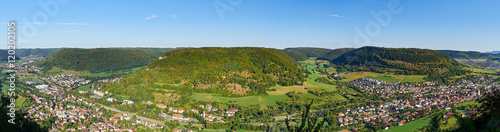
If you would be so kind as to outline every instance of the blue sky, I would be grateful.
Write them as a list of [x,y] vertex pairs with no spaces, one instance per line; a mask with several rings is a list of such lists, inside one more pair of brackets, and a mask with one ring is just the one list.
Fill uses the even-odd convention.
[[[37,1],[3,1],[0,8],[4,10],[0,16],[0,23],[6,26],[0,26],[0,36],[7,36],[7,21],[16,20],[18,24],[19,48],[79,47],[84,48],[107,47],[223,47],[252,46],[276,48],[297,47],[311,47],[334,48],[370,46],[462,50],[485,51],[500,50],[500,1],[492,0],[480,0],[476,1],[464,0],[313,0],[182,0],[141,1],[121,0],[62,0],[62,4],[56,0],[41,0]],[[394,5],[395,1],[400,12],[394,13],[388,12],[391,18],[384,26],[370,12],[380,13],[390,11],[388,4]],[[50,6],[49,10],[59,9],[54,12],[47,12],[39,2],[49,2],[57,3],[57,7]],[[40,17],[35,21],[34,16],[43,16],[45,13],[47,19]],[[360,39],[359,34],[365,34],[365,39]],[[1,37],[0,41],[7,42],[6,37]],[[386,21],[388,17],[379,17]],[[226,10],[221,13],[216,9]],[[362,33],[356,32],[357,27]]]

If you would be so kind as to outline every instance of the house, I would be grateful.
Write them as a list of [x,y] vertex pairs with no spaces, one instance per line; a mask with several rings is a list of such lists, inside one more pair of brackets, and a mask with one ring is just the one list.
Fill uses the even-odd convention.
[[399,122],[398,125],[399,126],[400,126],[404,125],[405,121],[406,120],[403,120]]
[[116,99],[113,98],[107,98],[107,101],[112,102]]
[[345,116],[345,114],[343,113],[339,113],[338,116]]
[[173,114],[172,117],[173,119],[177,119],[182,120],[183,119],[183,115],[179,114]]
[[213,121],[213,118],[211,117],[205,117],[204,119],[208,121]]
[[232,116],[238,111],[240,110],[238,109],[230,109],[232,110],[227,110],[226,113],[228,116]]
[[126,105],[134,104],[134,102],[130,100],[123,100],[123,103],[121,104],[128,104]]
[[206,105],[207,109],[211,109],[212,107],[212,105],[208,104]]
[[190,110],[195,113],[199,113],[199,110],[194,109]]
[[178,108],[177,113],[183,113],[185,111],[183,109],[179,109]]
[[157,107],[165,109],[163,108],[166,108],[166,106],[162,104],[156,104]]

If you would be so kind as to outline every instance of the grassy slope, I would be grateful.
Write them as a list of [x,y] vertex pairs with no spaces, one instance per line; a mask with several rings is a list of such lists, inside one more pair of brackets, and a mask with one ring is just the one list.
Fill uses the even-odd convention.
[[341,73],[340,75],[347,78],[343,80],[346,81],[351,81],[360,78],[364,77],[369,78],[386,81],[394,81],[411,82],[424,81],[425,75],[401,75],[385,74],[370,72],[351,72],[349,73]]
[[430,115],[429,115],[425,117],[417,120],[406,123],[402,126],[391,127],[389,130],[383,131],[386,132],[411,132],[416,131],[424,127],[425,126],[429,125],[432,119]]
[[258,96],[252,96],[233,98],[229,97],[225,97],[215,96],[211,94],[205,93],[192,93],[194,94],[190,97],[198,101],[212,101],[216,102],[229,103],[229,101],[236,101],[236,104],[243,106],[257,105],[264,106],[274,106],[276,105],[276,101],[281,101],[279,100],[290,98],[286,95],[278,95]]

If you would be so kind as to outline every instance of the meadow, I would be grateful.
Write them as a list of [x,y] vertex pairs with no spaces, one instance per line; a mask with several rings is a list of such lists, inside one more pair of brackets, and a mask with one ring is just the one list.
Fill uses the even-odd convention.
[[276,101],[278,101],[290,98],[286,95],[277,95],[257,96],[237,97],[238,98],[228,97],[223,97],[214,95],[207,93],[192,93],[194,94],[190,97],[198,101],[209,101],[227,103],[235,103],[242,106],[259,105],[262,107],[267,106],[277,106]]
[[343,80],[347,82],[348,82],[356,79],[365,77],[366,78],[376,79],[379,80],[391,82],[397,81],[406,82],[411,82],[426,81],[423,79],[427,76],[423,75],[399,75],[389,74],[385,74],[370,72],[350,72],[348,73],[341,73],[340,75],[347,78]]
[[391,128],[385,131],[386,132],[399,132],[406,131],[411,132],[416,131],[424,127],[425,126],[429,125],[432,119],[431,116],[426,116],[426,117],[413,121],[406,123],[402,126],[391,127]]

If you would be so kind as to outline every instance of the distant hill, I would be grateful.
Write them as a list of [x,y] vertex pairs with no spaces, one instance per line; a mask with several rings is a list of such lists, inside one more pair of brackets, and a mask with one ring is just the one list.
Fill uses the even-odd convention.
[[[3,62],[7,62],[8,60],[8,55],[9,57],[8,50],[0,50],[0,61]],[[19,60],[19,57],[17,56],[15,56],[15,60]]]
[[406,48],[391,48],[369,47],[364,47],[348,52],[333,60],[331,62],[349,70],[358,70],[380,72],[386,72],[384,71],[394,72],[397,74],[412,74],[427,75],[431,74],[438,75],[450,75],[448,76],[465,74],[466,71],[461,69],[462,65],[449,56],[438,51],[424,49]]
[[37,57],[46,57],[61,49],[62,48],[49,48],[43,49],[37,48],[35,49],[17,49],[16,51],[16,55],[19,57],[26,57],[30,56]]
[[[273,86],[280,85],[286,86],[299,84],[299,81],[305,82],[305,79],[302,70],[293,64],[294,59],[286,54],[288,53],[277,49],[263,48],[242,47],[240,48],[193,48],[170,51],[163,54],[160,58],[153,61],[146,67],[138,71],[128,75],[119,83],[111,84],[105,89],[115,93],[120,93],[126,95],[138,95],[137,98],[147,98],[151,99],[140,87],[156,84],[181,84],[181,86],[192,88],[196,91],[201,92],[212,92],[224,96],[266,95],[265,90]],[[138,93],[146,95],[147,96],[141,97]],[[141,89],[143,92],[134,92]]]
[[493,51],[489,52],[485,52],[487,53],[496,54],[500,54],[500,51]]
[[323,60],[327,60],[331,61],[335,59],[343,54],[348,52],[354,50],[354,48],[342,48],[338,49],[335,49],[330,51],[326,54],[318,58],[318,59]]
[[326,54],[332,50],[330,49],[319,48],[305,47],[298,47],[296,48],[286,48],[285,50],[296,52],[302,54],[307,57],[321,57],[325,55]]
[[53,67],[58,67],[63,69],[70,70],[82,71],[87,70],[93,73],[100,72],[109,71],[113,71],[132,68],[135,67],[144,66],[159,56],[159,54],[152,52],[148,52],[143,50],[133,49],[126,49],[104,48],[98,48],[94,49],[62,49],[50,55],[41,61],[36,63],[36,65],[49,69]]
[[500,57],[500,54],[483,53],[475,51],[463,51],[445,50],[437,50],[448,55],[453,58],[458,59],[485,59],[495,57]]
[[[302,54],[296,52],[284,50],[280,50],[272,49],[270,50],[278,54],[282,54],[286,55],[292,58],[296,61],[305,61],[307,59],[306,56],[305,56]],[[280,55],[282,56],[284,55]]]

